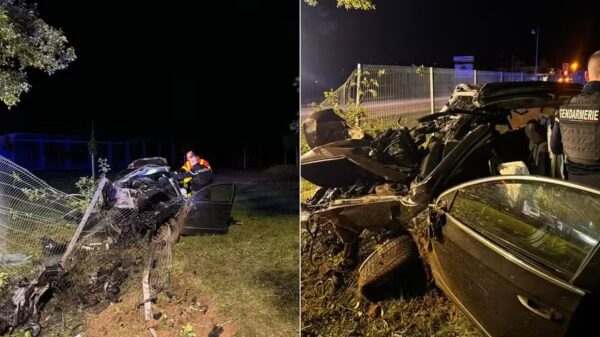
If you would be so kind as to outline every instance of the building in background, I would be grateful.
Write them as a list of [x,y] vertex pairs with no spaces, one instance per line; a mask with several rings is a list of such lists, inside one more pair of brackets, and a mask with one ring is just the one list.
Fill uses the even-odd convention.
[[[88,148],[89,141],[86,137],[61,134],[23,133],[11,133],[0,136],[0,154],[18,164],[30,170],[86,170],[91,168],[91,160]],[[124,140],[96,141],[96,158],[106,158],[113,169],[120,170],[126,167],[133,159],[147,156],[148,154],[155,155],[159,153],[174,161],[176,153],[170,150],[176,144],[166,144],[159,142],[151,142],[146,139],[130,139]]]

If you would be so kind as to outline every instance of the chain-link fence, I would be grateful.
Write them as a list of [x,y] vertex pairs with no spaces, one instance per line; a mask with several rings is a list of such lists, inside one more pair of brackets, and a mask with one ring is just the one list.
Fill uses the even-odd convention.
[[78,205],[85,201],[77,197],[66,194],[53,188],[26,170],[3,157],[0,157],[0,272],[11,274],[19,273],[25,275],[35,271],[41,267],[44,257],[54,256],[61,253],[61,249],[73,236],[78,225],[72,214],[78,210]]
[[[179,220],[180,212],[165,224],[159,222],[154,211],[142,212],[138,208],[109,202],[106,195],[114,192],[106,178],[102,178],[95,188],[91,187],[95,192],[91,198],[64,193],[52,187],[25,169],[0,155],[0,323],[13,326],[21,325],[41,307],[38,303],[47,291],[52,289],[65,307],[90,307],[102,302],[108,303],[114,301],[119,293],[121,284],[127,279],[139,285],[139,302],[146,308],[159,291],[168,289],[171,266],[171,230]],[[151,309],[145,308],[139,315],[152,320]]]
[[[475,84],[479,85],[492,82],[512,82],[538,80],[553,80],[553,78],[543,78],[530,73],[469,70],[459,70],[444,68],[377,65],[358,65],[357,69],[351,75],[339,88],[334,91],[326,93],[326,97],[318,108],[335,107],[345,110],[355,107],[360,103],[365,113],[364,120],[377,120],[383,123],[394,123],[399,117],[416,116],[439,111],[446,102],[456,86],[461,83]],[[303,109],[301,118],[305,117],[316,107]],[[577,81],[578,77],[574,76],[572,80]]]

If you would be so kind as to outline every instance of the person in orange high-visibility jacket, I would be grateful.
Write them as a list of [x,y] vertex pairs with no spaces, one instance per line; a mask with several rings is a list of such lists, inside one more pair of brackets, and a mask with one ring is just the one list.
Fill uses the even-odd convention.
[[183,187],[191,193],[192,191],[196,191],[205,186],[214,180],[214,176],[209,163],[205,160],[196,155],[193,151],[186,152],[186,161],[180,169],[180,173],[175,175],[176,179],[182,182]]
[[191,161],[195,156],[198,160],[198,163],[208,169],[212,171],[212,169],[208,161],[198,156],[192,151],[188,151],[186,154],[186,161],[182,167],[181,166],[181,170],[184,172],[189,172],[191,171],[193,166],[191,162]]

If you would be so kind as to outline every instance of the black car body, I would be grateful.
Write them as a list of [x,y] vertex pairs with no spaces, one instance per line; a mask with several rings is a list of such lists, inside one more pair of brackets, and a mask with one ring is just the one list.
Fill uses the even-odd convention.
[[[160,157],[142,158],[132,162],[126,170],[119,173],[115,182],[109,185],[106,192],[107,206],[122,209],[134,209],[138,212],[152,212],[155,224],[159,225],[179,214],[177,230],[183,235],[215,234],[226,233],[231,222],[231,212],[235,195],[235,185],[228,183],[215,183],[206,185],[188,197],[187,192],[179,187],[171,176],[170,167],[165,159]],[[201,179],[209,182],[213,179]],[[205,173],[212,175],[211,170]]]
[[[395,228],[402,239],[409,235],[411,240],[391,240],[365,260],[360,269],[362,293],[369,296],[368,287],[380,284],[393,269],[400,269],[414,250],[423,262],[429,278],[449,297],[489,336],[573,336],[596,335],[588,329],[592,324],[600,282],[600,256],[597,252],[600,235],[600,190],[564,181],[561,174],[562,159],[548,152],[547,133],[556,110],[566,99],[579,93],[581,86],[546,82],[523,82],[519,83],[492,83],[479,86],[459,85],[442,111],[419,119],[418,125],[412,129],[400,128],[391,139],[341,140],[317,146],[302,157],[302,177],[322,187],[303,205],[309,222],[316,224],[328,221],[336,226],[339,236],[345,244],[351,245],[363,229]],[[394,144],[401,144],[404,151],[394,150]],[[404,139],[408,135],[413,143],[408,145]]]

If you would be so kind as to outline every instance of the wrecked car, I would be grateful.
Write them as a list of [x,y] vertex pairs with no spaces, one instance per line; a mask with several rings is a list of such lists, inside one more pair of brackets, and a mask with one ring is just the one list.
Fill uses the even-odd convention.
[[56,190],[23,168],[0,156],[0,225],[2,232],[0,239],[0,254],[3,258],[0,267],[5,277],[11,276],[0,288],[0,335],[12,332],[18,327],[34,336],[39,336],[41,313],[53,291],[73,292],[82,306],[91,306],[100,302],[109,303],[117,300],[121,285],[128,274],[126,265],[146,265],[145,274],[144,299],[150,298],[150,291],[160,292],[164,288],[163,279],[169,280],[164,274],[171,262],[170,243],[176,242],[180,235],[225,234],[232,221],[231,214],[235,193],[235,185],[225,183],[214,183],[200,189],[190,196],[178,186],[166,160],[159,157],[139,159],[133,162],[111,182],[104,175],[89,202]]
[[[358,287],[363,296],[374,301],[381,300],[386,289],[393,288],[409,291],[415,280],[436,284],[487,336],[581,336],[590,334],[600,283],[600,256],[597,252],[600,235],[600,190],[565,181],[562,175],[562,158],[549,152],[547,141],[555,112],[564,101],[580,92],[581,85],[544,82],[520,82],[457,86],[447,103],[440,112],[424,116],[411,128],[400,126],[369,138],[356,139],[348,136],[347,124],[337,122],[319,128],[309,124],[304,127],[306,139],[335,139],[327,143],[310,142],[311,150],[302,156],[301,177],[321,187],[303,205],[303,223],[309,228],[331,223],[344,245],[341,262],[350,265],[356,259],[362,230],[385,230],[390,237],[359,266]],[[336,120],[316,115],[308,123]]]
[[190,235],[226,233],[232,220],[231,212],[235,194],[235,185],[228,183],[213,183],[212,170],[199,174],[209,176],[200,178],[205,186],[194,192],[189,197],[187,192],[176,183],[165,158],[159,157],[139,159],[131,163],[125,171],[119,173],[114,182],[108,186],[104,194],[109,207],[114,207],[124,209],[135,209],[140,212],[151,211],[154,219],[154,223],[159,225],[172,218],[180,211],[184,214],[179,222],[179,228],[174,228],[174,235]]

